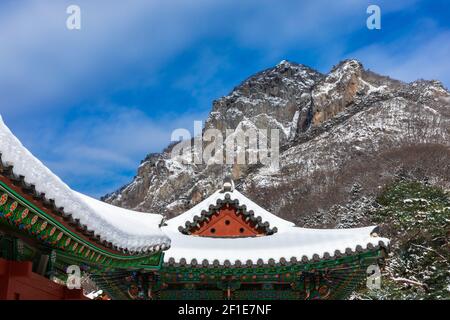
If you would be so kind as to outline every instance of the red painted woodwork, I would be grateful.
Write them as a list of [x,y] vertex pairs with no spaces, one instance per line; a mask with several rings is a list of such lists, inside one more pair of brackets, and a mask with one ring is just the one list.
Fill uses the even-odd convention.
[[32,263],[27,261],[28,262],[7,261],[9,260],[0,259],[0,300],[83,300],[87,299],[83,294],[81,289],[79,290],[75,289],[71,290],[64,286],[58,284],[38,274],[32,272]]
[[250,223],[245,221],[244,217],[241,213],[236,214],[237,210],[232,206],[223,206],[217,213],[210,217],[209,221],[205,222],[197,229],[192,231],[193,235],[208,237],[252,237],[265,234],[262,231],[256,228]]

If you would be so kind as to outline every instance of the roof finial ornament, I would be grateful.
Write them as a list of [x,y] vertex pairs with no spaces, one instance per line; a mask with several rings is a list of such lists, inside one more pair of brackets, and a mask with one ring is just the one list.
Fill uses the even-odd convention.
[[224,178],[223,187],[223,192],[231,192],[233,191],[235,186],[234,185],[234,181],[230,178],[232,177],[226,177]]

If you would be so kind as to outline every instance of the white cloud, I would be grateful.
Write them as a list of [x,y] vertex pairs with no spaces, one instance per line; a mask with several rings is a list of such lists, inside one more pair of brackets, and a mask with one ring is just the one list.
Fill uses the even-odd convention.
[[0,51],[0,93],[3,98],[0,104],[0,109],[16,113],[43,110],[81,100],[88,95],[122,82],[124,74],[130,75],[134,73],[144,72],[150,75],[160,69],[163,64],[210,29],[198,22],[206,19],[212,10],[219,10],[225,1],[214,1],[200,0],[189,2],[180,0],[166,1],[135,1],[126,3],[113,1],[77,1],[81,8],[82,29],[78,31],[71,31],[66,28],[65,21],[67,15],[65,10],[70,1],[43,1],[22,2],[9,7],[7,15],[4,11],[0,23],[0,36],[2,47]]
[[[306,50],[320,43],[332,42],[343,35],[365,26],[365,8],[368,2],[356,0],[328,1],[295,1],[253,0],[243,1],[221,0],[121,1],[98,0],[94,1],[82,0],[75,1],[81,8],[82,30],[73,32],[66,28],[66,7],[74,1],[34,0],[2,4],[6,9],[0,11],[0,39],[1,43],[0,58],[0,110],[18,114],[61,108],[75,103],[90,95],[133,81],[141,82],[140,75],[149,78],[163,68],[164,64],[203,37],[217,37],[225,35],[232,37],[239,42],[241,46],[261,49],[270,57],[279,54],[282,48],[296,48]],[[398,11],[414,1],[380,1],[384,12]]]
[[446,31],[442,32],[435,32],[431,31],[425,34],[421,34],[401,41],[397,41],[387,44],[374,44],[351,53],[347,56],[357,58],[364,62],[365,67],[373,70],[381,74],[389,75],[390,77],[409,82],[421,78],[429,80],[433,79],[442,81],[448,87],[450,87],[450,46],[450,32]]
[[[345,37],[355,31],[366,29],[366,20],[368,16],[366,10],[369,4],[373,4],[372,1],[351,0],[329,1],[294,1],[278,2],[275,6],[271,0],[261,0],[249,10],[248,16],[239,23],[239,28],[234,29],[237,38],[241,39],[242,45],[259,46],[265,46],[273,50],[284,50],[288,47],[303,50],[320,47],[328,54],[328,46],[336,46],[336,42],[346,41]],[[382,9],[383,15],[399,11],[411,6],[418,0],[388,1],[376,1]]]
[[116,112],[102,117],[96,116],[88,116],[71,121],[63,128],[52,127],[46,123],[32,127],[28,127],[28,133],[39,132],[39,134],[27,134],[22,142],[59,176],[73,187],[83,186],[83,191],[88,192],[95,196],[101,195],[129,181],[130,174],[134,174],[139,162],[147,153],[158,151],[169,144],[172,130],[179,128],[192,129],[194,120],[200,120],[205,118],[206,114],[191,114],[169,115],[163,119],[151,119],[140,111],[132,108],[116,108]]

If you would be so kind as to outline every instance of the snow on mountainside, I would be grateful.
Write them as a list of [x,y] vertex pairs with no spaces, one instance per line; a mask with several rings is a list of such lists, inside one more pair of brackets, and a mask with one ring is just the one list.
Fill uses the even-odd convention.
[[[230,175],[235,179],[237,187],[269,208],[272,212],[299,223],[307,223],[299,217],[315,214],[317,210],[328,210],[335,202],[344,203],[350,199],[351,182],[359,181],[364,192],[368,195],[406,164],[412,166],[412,160],[404,158],[412,152],[423,155],[432,153],[423,149],[423,145],[448,150],[450,139],[450,93],[437,81],[418,80],[412,83],[404,83],[364,69],[359,61],[347,60],[340,63],[325,75],[300,64],[284,61],[245,80],[228,95],[213,102],[213,106],[204,128],[215,128],[223,132],[227,129],[264,128],[275,128],[280,130],[280,166],[277,171],[260,165],[207,165],[183,164],[180,158],[170,159],[171,145],[161,153],[148,155],[141,164],[133,181],[119,190],[104,197],[106,202],[132,209],[155,212],[173,216],[190,208],[220,187],[224,176]],[[448,185],[450,178],[436,171],[432,178]],[[383,165],[389,157],[396,160],[395,165]]]

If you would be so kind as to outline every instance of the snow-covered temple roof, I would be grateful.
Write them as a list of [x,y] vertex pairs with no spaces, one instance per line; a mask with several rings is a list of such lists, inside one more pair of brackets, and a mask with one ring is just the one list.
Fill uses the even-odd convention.
[[80,225],[85,226],[103,241],[107,241],[121,249],[126,249],[131,252],[140,252],[155,251],[168,248],[171,240],[163,233],[159,227],[163,217],[157,214],[136,212],[110,205],[77,192],[73,190],[54,174],[40,161],[31,154],[12,133],[4,123],[0,115],[0,160],[5,167],[10,167],[12,174],[28,185],[33,185],[37,193],[44,194],[46,199],[52,200],[57,208],[62,208],[63,212],[78,221]]
[[[236,190],[225,191],[218,191],[185,213],[167,221],[166,225],[161,228],[171,238],[172,244],[171,248],[165,253],[164,262],[170,265],[186,264],[209,265],[262,265],[295,262],[315,261],[352,254],[389,246],[389,240],[378,236],[376,232],[377,227],[373,226],[363,228],[341,229],[312,229],[296,227],[293,223],[282,219],[262,208]],[[207,211],[224,201],[236,203],[258,221],[275,229],[274,233],[262,236],[229,238],[208,237],[186,234],[185,229],[194,221],[200,221]]]

